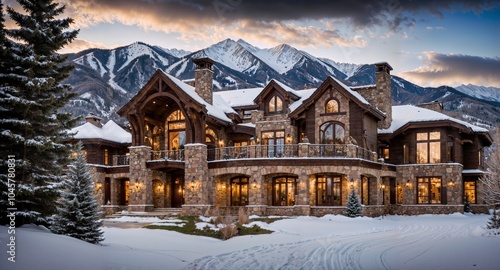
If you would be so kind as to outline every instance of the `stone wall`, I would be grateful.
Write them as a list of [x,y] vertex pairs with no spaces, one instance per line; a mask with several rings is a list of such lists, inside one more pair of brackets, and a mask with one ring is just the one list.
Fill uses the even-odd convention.
[[195,89],[196,93],[204,99],[207,103],[212,104],[213,102],[213,84],[212,86],[213,80],[213,71],[207,68],[201,68],[195,70]]
[[151,147],[143,146],[135,146],[133,147],[129,147],[130,151],[130,194],[128,210],[133,212],[138,211],[138,212],[147,211],[153,211],[154,208],[153,203],[153,198],[152,171],[147,168],[147,162],[151,157]]
[[389,206],[388,214],[395,215],[412,215],[433,214],[450,214],[458,212],[463,214],[463,205],[438,205],[423,204],[419,205],[393,205]]
[[[315,137],[315,142],[321,143],[320,138],[320,128],[324,123],[334,121],[342,123],[344,125],[345,133],[345,139],[349,138],[350,134],[349,109],[349,99],[338,91],[334,89],[330,88],[316,101],[315,110],[315,124],[316,130],[314,131]],[[338,101],[339,105],[339,113],[331,114],[326,114],[326,104],[330,99],[334,99]]]

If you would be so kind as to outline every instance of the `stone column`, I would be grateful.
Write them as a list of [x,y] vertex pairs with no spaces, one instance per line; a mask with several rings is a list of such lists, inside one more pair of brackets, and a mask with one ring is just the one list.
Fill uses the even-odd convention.
[[194,144],[185,144],[185,190],[184,188],[185,203],[182,207],[183,214],[188,215],[197,215],[204,214],[207,209],[212,206],[211,202],[209,200],[209,193],[214,192],[212,188],[212,180],[209,176],[208,170],[207,153],[207,146],[204,144],[194,143]]
[[153,200],[152,171],[146,167],[147,162],[151,157],[151,147],[145,146],[133,146],[129,147],[130,155],[130,194],[128,211],[142,212],[153,211],[154,209]]
[[297,180],[298,190],[297,199],[294,208],[294,214],[301,215],[310,215],[310,207],[309,202],[310,198],[309,193],[309,178],[305,170],[302,170]]

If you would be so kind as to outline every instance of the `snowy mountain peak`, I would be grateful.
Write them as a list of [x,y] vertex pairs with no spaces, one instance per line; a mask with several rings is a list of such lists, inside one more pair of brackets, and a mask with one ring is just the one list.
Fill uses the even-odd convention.
[[492,100],[498,102],[500,102],[500,88],[484,86],[480,86],[469,84],[465,85],[463,84],[461,85],[455,88],[455,89],[469,96],[481,99],[488,100]]

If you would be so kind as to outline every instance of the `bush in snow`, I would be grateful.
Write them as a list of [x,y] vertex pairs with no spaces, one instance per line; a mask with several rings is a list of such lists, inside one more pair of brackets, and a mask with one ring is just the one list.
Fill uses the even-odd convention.
[[250,223],[249,222],[249,217],[245,208],[246,207],[240,207],[238,214],[238,223],[241,225]]
[[470,204],[470,202],[468,194],[465,194],[464,201],[464,212],[467,213],[468,213],[472,212]]
[[99,207],[94,195],[94,185],[86,160],[81,142],[77,143],[77,154],[74,160],[69,167],[69,172],[67,177],[63,183],[64,187],[63,195],[59,204],[58,213],[55,217],[53,226],[51,228],[53,232],[66,235],[86,241],[90,243],[96,244],[104,240],[103,233],[100,228],[103,222],[99,220],[100,214]]
[[487,228],[490,229],[500,229],[500,217],[497,212],[494,209],[492,217],[490,217],[487,223]]
[[356,217],[361,216],[361,205],[355,193],[354,188],[349,195],[347,204],[346,208],[342,214],[348,217]]

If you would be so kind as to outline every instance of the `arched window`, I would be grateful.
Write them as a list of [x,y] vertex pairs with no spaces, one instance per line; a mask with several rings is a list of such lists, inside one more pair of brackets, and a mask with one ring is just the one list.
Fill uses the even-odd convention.
[[345,142],[345,131],[344,126],[337,122],[328,122],[323,124],[320,128],[320,138],[321,144],[344,144]]
[[333,99],[330,99],[326,104],[325,112],[328,113],[338,113],[339,111],[339,104],[337,100]]
[[270,100],[268,106],[269,104],[269,113],[278,113],[283,111],[283,103],[281,98],[277,96],[273,96]]

